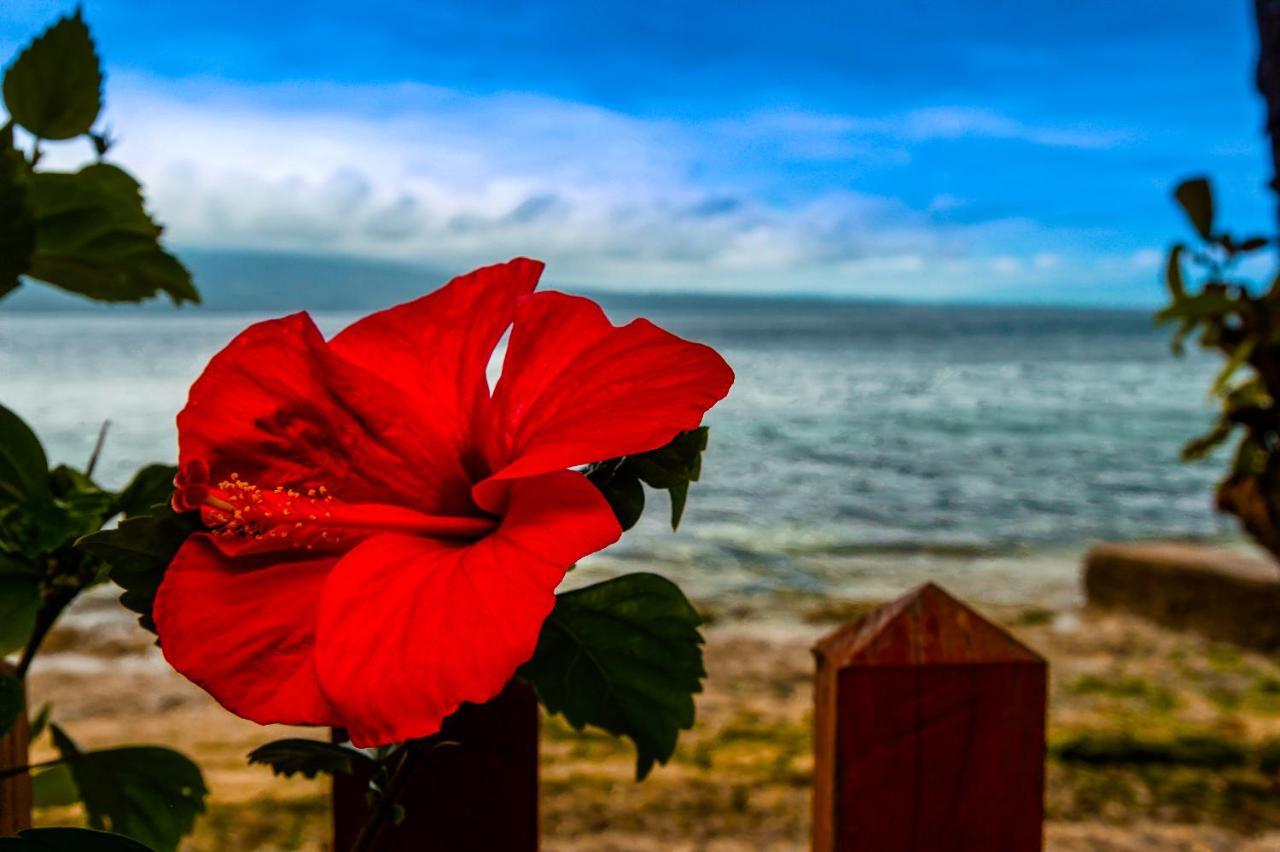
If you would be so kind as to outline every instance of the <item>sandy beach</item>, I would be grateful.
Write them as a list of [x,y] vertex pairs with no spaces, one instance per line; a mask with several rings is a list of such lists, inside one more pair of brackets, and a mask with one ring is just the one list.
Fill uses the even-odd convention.
[[[1000,604],[980,608],[1050,660],[1051,683],[1047,848],[1061,850],[1262,850],[1280,847],[1280,803],[1274,781],[1258,768],[1257,757],[1280,732],[1280,663],[1266,657],[1159,629],[1134,618],[1079,609]],[[708,677],[694,730],[683,735],[675,759],[639,785],[633,781],[631,747],[595,732],[573,732],[558,718],[543,719],[542,773],[543,847],[549,850],[800,850],[808,848],[812,641],[874,605],[875,601],[790,598],[782,605],[706,604]],[[55,719],[87,748],[142,742],[169,744],[199,761],[211,792],[207,808],[185,850],[324,850],[328,834],[327,785],[323,780],[282,779],[244,760],[248,750],[280,736],[321,736],[317,730],[263,728],[233,717],[167,667],[147,633],[124,619],[106,588],[81,602],[67,626],[55,632],[31,679],[33,706],[52,701]],[[1072,744],[1125,733],[1159,745],[1189,737],[1228,758],[1174,757],[1166,766],[1072,759]],[[40,824],[78,822],[75,808],[39,811]],[[34,759],[53,757],[46,735],[35,745]]]

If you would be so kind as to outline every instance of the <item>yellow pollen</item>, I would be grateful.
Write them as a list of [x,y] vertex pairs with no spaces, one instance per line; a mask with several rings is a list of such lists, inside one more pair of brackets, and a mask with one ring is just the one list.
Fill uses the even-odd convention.
[[212,488],[206,499],[204,516],[213,535],[256,541],[288,542],[284,546],[311,550],[316,544],[343,545],[380,531],[387,531],[470,540],[488,535],[496,526],[496,519],[476,516],[446,516],[425,514],[406,507],[371,503],[348,504],[338,501],[322,486],[301,491],[281,486],[265,490],[233,474]]

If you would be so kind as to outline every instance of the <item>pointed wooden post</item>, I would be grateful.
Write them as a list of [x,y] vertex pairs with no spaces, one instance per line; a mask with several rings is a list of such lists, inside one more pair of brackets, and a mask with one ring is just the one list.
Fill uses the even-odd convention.
[[[458,744],[440,748],[421,759],[400,800],[407,814],[403,824],[384,828],[373,848],[379,852],[421,852],[425,850],[466,850],[470,852],[535,852],[538,847],[538,764],[539,720],[537,700],[530,686],[514,680],[498,697],[482,705],[466,705],[446,721],[441,733]],[[335,776],[333,790],[334,852],[349,852],[369,812],[366,797],[369,775]]]
[[[29,773],[25,772],[8,778],[0,779],[0,836],[11,835],[31,827],[32,807],[32,791]],[[24,704],[13,727],[6,736],[0,739],[0,770],[25,766],[29,764],[28,748],[29,732],[27,710]],[[14,668],[0,660],[0,671],[13,674]]]
[[1040,852],[1042,843],[1047,665],[1043,659],[931,582],[822,639],[816,646],[814,815],[812,849],[818,852]]

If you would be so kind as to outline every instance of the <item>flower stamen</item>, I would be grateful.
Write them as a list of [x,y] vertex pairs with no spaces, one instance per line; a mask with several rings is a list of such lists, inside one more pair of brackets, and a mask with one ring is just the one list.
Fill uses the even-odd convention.
[[216,484],[209,483],[203,465],[192,465],[180,478],[173,503],[180,510],[199,510],[211,533],[218,538],[238,540],[246,544],[259,543],[271,549],[301,548],[305,550],[345,548],[377,532],[393,532],[469,541],[484,537],[498,527],[496,519],[485,516],[454,516],[432,515],[399,506],[377,503],[347,503],[335,499],[324,486],[309,488],[304,492],[281,486],[263,489],[234,473]]

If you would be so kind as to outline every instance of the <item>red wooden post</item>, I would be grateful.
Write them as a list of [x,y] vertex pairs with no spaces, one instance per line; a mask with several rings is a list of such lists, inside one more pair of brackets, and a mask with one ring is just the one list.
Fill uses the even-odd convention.
[[822,639],[816,646],[814,811],[812,849],[820,852],[1040,852],[1042,843],[1047,665],[1043,659],[931,582]]
[[[443,735],[459,744],[433,750],[418,763],[400,800],[407,817],[400,826],[385,826],[375,846],[377,852],[535,852],[538,847],[538,754],[539,722],[537,699],[528,685],[514,681],[498,697],[482,705],[466,705],[444,722]],[[333,798],[335,852],[349,851],[366,818],[368,774],[334,777]]]
[[[0,836],[11,835],[31,827],[32,807],[32,791],[29,773],[24,773],[0,780]],[[0,739],[0,770],[25,766],[29,764],[28,748],[29,734],[27,711],[24,704],[13,727],[7,735]],[[0,660],[0,670],[11,674],[15,669]]]

